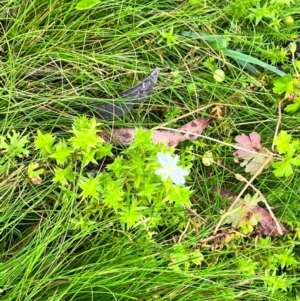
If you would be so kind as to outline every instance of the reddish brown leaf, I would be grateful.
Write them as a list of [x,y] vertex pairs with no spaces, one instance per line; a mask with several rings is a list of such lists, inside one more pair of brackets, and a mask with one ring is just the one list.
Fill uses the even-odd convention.
[[[197,135],[201,134],[208,124],[211,118],[198,118],[188,123],[181,127],[176,131],[166,130],[155,130],[152,136],[153,141],[156,143],[165,142],[167,146],[177,146],[181,142],[185,140],[195,140],[199,137]],[[134,139],[134,135],[136,134],[136,128],[124,128],[122,129],[116,129],[112,131],[112,136],[110,137],[105,134],[101,134],[102,139],[108,142],[115,142],[120,143],[125,145],[129,145]],[[142,129],[147,130],[146,127]],[[183,132],[178,132],[178,130],[182,131]]]
[[[257,205],[253,210],[253,214],[259,214],[261,215],[261,219],[257,227],[256,232],[258,232],[262,234],[262,235],[273,236],[281,236],[278,230],[275,222],[268,211],[262,208]],[[281,229],[283,234],[285,234],[289,233],[289,232],[280,222],[279,225]]]

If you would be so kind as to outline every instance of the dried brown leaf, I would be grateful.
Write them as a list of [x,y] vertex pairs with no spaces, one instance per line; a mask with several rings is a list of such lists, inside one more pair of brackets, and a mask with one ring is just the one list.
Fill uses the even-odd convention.
[[[261,233],[262,235],[273,236],[281,236],[279,232],[278,231],[277,226],[274,220],[271,216],[269,212],[263,208],[262,208],[257,205],[253,210],[253,214],[261,214],[261,218],[255,231]],[[283,234],[285,234],[289,233],[289,230],[284,227],[280,222],[279,225]]]
[[[181,142],[185,140],[195,140],[199,137],[197,135],[201,134],[208,124],[211,118],[198,118],[186,124],[181,127],[176,131],[166,130],[158,130],[160,129],[154,131],[152,137],[153,141],[156,143],[164,142],[167,146],[171,146],[175,147]],[[108,142],[115,142],[120,143],[125,145],[129,145],[134,139],[136,132],[136,128],[125,128],[121,129],[116,129],[111,132],[112,136],[110,137],[106,134],[101,134],[102,139]],[[178,133],[178,130],[183,131]],[[149,129],[143,128],[145,130]]]
[[[268,211],[256,204],[251,209],[251,213],[246,216],[249,220],[253,217],[255,216],[259,216],[258,222],[254,232],[258,234],[269,236],[279,236],[281,235],[278,230],[278,228],[275,221],[272,217]],[[221,197],[229,199],[229,198],[234,200],[237,196],[225,188],[222,188],[218,191]],[[279,226],[281,230],[282,234],[286,234],[290,231],[284,227],[280,222]],[[212,187],[214,191],[217,191],[216,187]]]

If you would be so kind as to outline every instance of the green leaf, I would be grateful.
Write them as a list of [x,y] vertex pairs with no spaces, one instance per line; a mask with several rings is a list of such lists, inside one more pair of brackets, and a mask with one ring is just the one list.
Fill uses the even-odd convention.
[[238,51],[232,50],[227,48],[228,46],[228,39],[221,36],[209,35],[205,33],[198,33],[190,31],[182,31],[180,34],[183,36],[193,38],[200,38],[209,44],[212,48],[222,50],[223,54],[234,59],[238,63],[246,68],[251,72],[255,73],[256,75],[258,71],[252,66],[248,64],[260,65],[261,67],[281,76],[285,76],[287,74],[273,66],[266,63],[260,60],[249,55],[244,54]]
[[172,185],[169,189],[166,199],[167,200],[171,201],[169,202],[173,202],[177,205],[184,205],[191,206],[190,195],[191,197],[192,192],[188,187],[184,187],[177,185]]
[[292,137],[292,136],[285,131],[280,131],[279,135],[275,137],[274,141],[274,145],[275,145],[279,153],[282,154],[286,153],[290,149],[290,145]]
[[244,54],[240,52],[228,49],[222,49],[223,54],[237,61],[239,61],[239,63],[247,64],[248,63],[252,64],[257,65],[274,73],[280,76],[284,76],[287,74],[273,66],[270,65],[260,60],[249,55]]
[[3,135],[0,140],[0,148],[3,148],[3,152],[5,152],[11,157],[19,157],[28,156],[29,154],[29,150],[24,146],[29,143],[28,139],[28,135],[26,135],[22,137],[20,137],[20,133],[13,130],[11,135],[9,132],[6,136],[8,141],[10,142],[6,143],[4,137],[3,139]]
[[44,170],[43,168],[37,169],[39,166],[39,164],[37,163],[31,163],[28,165],[27,172],[28,176],[30,179],[34,184],[39,184],[41,183],[41,179],[40,174],[41,176],[44,172]]
[[285,111],[290,113],[294,113],[300,109],[300,97],[295,97],[295,99],[294,99],[292,104],[287,105],[285,109],[284,109]]
[[192,263],[196,265],[200,265],[204,260],[204,257],[202,253],[199,250],[195,250],[197,251],[194,251],[190,253],[189,254],[190,259]]
[[115,180],[110,178],[107,176],[106,178],[102,177],[102,181],[104,184],[104,190],[102,195],[104,204],[109,208],[113,208],[115,212],[118,212],[120,208],[123,208],[124,206],[122,202],[124,197],[123,184],[124,186],[124,179],[119,179]]
[[98,176],[94,178],[91,176],[90,176],[87,178],[82,178],[80,181],[79,186],[82,190],[82,191],[81,195],[83,199],[85,199],[89,197],[95,198],[99,197],[99,193],[101,189],[101,185],[100,176],[99,174]]
[[255,8],[252,8],[250,9],[251,13],[250,13],[248,18],[251,20],[255,19],[255,25],[257,26],[260,21],[264,18],[274,19],[274,10],[273,12],[272,8],[268,7],[268,2],[266,2],[261,8],[260,2],[258,2]]
[[166,39],[166,42],[168,47],[172,47],[175,43],[176,45],[177,40],[175,36],[173,34],[173,27],[172,27],[169,32],[161,32],[162,37]]
[[[148,148],[148,149],[153,145],[152,140],[152,135],[153,131],[150,130],[136,129],[136,133],[134,137],[134,141],[131,144],[128,149],[131,154],[133,149],[139,148],[141,150]],[[128,152],[123,152],[126,153]]]
[[55,152],[48,157],[55,159],[58,165],[62,165],[68,162],[68,160],[73,151],[73,149],[69,147],[64,139],[61,139],[55,146]]
[[103,142],[102,138],[99,136],[99,132],[98,127],[99,123],[97,123],[95,117],[90,120],[88,120],[84,115],[83,117],[76,119],[74,123],[71,132],[75,135],[68,140],[72,143],[73,148],[76,150],[80,149],[88,153],[93,148],[98,148]]
[[294,91],[295,87],[298,83],[298,81],[290,76],[288,75],[283,77],[275,79],[273,83],[274,84],[273,91],[273,92],[277,94],[281,94],[285,93],[285,97],[287,97],[291,94],[290,93]]
[[70,182],[74,180],[74,173],[71,165],[70,165],[65,168],[66,169],[56,168],[54,170],[54,178],[51,180],[55,183],[59,183],[63,186],[64,186]]
[[123,163],[123,158],[122,156],[118,156],[114,161],[113,163],[107,165],[107,169],[114,172],[116,178],[119,178],[121,174],[124,169],[129,169]]
[[129,208],[125,208],[127,207],[122,208],[122,212],[120,214],[121,217],[120,218],[121,222],[126,225],[127,229],[130,229],[144,216],[139,212],[145,209],[145,207],[137,207],[137,203],[135,199],[133,199],[132,202],[131,206]]
[[276,260],[281,267],[281,269],[284,269],[286,267],[297,267],[299,264],[299,262],[294,258],[295,256],[291,249],[287,250],[284,250],[283,253],[279,254],[275,254],[274,257],[278,260]]
[[42,158],[46,158],[51,154],[54,152],[53,147],[52,147],[55,140],[53,136],[51,134],[47,133],[48,134],[44,134],[39,130],[38,129],[37,136],[37,137],[35,141],[35,148],[39,150],[42,157]]
[[298,167],[299,165],[300,167],[300,155],[297,156],[291,159],[291,164]]
[[105,145],[100,145],[97,150],[96,153],[96,159],[99,160],[107,156],[111,157],[113,156],[112,149],[112,145],[110,144],[103,144]]
[[179,33],[181,34],[180,35],[191,38],[200,38],[206,42],[208,44],[214,49],[222,49],[222,50],[228,47],[228,38],[224,38],[223,36],[217,35],[210,35],[206,33],[198,33],[191,31],[183,31]]
[[86,10],[91,8],[95,6],[101,2],[101,0],[82,0],[77,3],[76,8],[78,10]]
[[276,162],[272,164],[272,166],[275,170],[273,172],[276,177],[290,177],[293,173],[293,169],[291,164],[290,161],[284,161],[280,162]]
[[90,150],[88,151],[90,152],[82,151],[82,167],[86,167],[89,163],[92,163],[97,165],[98,164],[96,159],[95,158],[96,152],[97,150],[95,149]]
[[252,196],[246,195],[244,199],[240,199],[233,209],[229,212],[228,211],[228,215],[224,221],[226,223],[230,223],[233,227],[238,228],[243,228],[247,230],[251,227],[252,223],[255,225],[260,217],[258,216],[254,218],[252,216],[252,209],[257,205],[260,200],[258,194],[256,194]]
[[2,136],[0,136],[0,149],[1,149],[5,151],[7,151],[9,149],[9,145],[7,144],[5,140],[6,140],[6,137]]

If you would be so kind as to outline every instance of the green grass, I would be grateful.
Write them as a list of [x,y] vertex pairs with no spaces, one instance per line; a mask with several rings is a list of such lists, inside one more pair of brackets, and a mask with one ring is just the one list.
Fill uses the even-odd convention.
[[[61,137],[68,137],[73,121],[79,114],[73,107],[88,104],[92,97],[100,102],[113,97],[144,79],[156,67],[162,68],[155,90],[147,102],[122,118],[102,121],[105,129],[133,126],[153,127],[170,120],[170,127],[176,128],[194,118],[211,116],[214,103],[222,103],[223,119],[213,118],[203,135],[233,144],[235,135],[255,131],[261,134],[263,144],[270,148],[274,137],[279,97],[272,92],[272,81],[279,76],[255,65],[261,73],[258,77],[249,76],[247,69],[225,55],[215,46],[202,39],[192,39],[179,34],[184,31],[219,35],[228,41],[228,49],[236,50],[276,67],[282,62],[274,52],[299,36],[299,0],[290,5],[283,5],[278,19],[292,14],[296,21],[291,27],[280,22],[276,29],[265,17],[257,26],[246,18],[253,1],[201,1],[194,6],[182,1],[102,1],[92,9],[85,11],[76,11],[76,1],[41,0],[23,1],[8,0],[0,2],[0,59],[0,135],[14,130],[30,135],[32,153],[30,157],[10,161],[0,152],[0,300],[229,300],[300,300],[300,267],[298,262],[281,268],[282,261],[275,259],[289,250],[295,253],[287,258],[300,261],[299,229],[300,225],[299,188],[300,178],[298,169],[290,178],[276,178],[269,167],[253,183],[262,192],[278,218],[290,229],[296,231],[282,237],[274,238],[241,237],[238,233],[200,246],[199,241],[210,236],[222,213],[231,203],[215,195],[212,187],[225,187],[237,195],[244,186],[235,179],[235,173],[243,173],[243,169],[233,162],[232,148],[204,139],[194,145],[193,152],[196,157],[189,184],[194,191],[193,197],[194,209],[208,223],[195,225],[183,242],[186,248],[199,249],[205,258],[200,266],[194,265],[180,271],[170,268],[174,242],[181,234],[164,228],[152,242],[145,242],[140,231],[122,231],[114,227],[114,220],[103,220],[83,231],[73,231],[70,222],[79,206],[76,195],[66,197],[67,201],[57,204],[64,197],[49,179],[36,186],[27,179],[26,168],[37,156],[33,149],[33,138],[37,129]],[[299,138],[300,113],[288,114],[284,112],[280,128]],[[201,160],[203,153],[209,149],[220,160],[218,165],[204,166]],[[222,68],[226,75],[225,82],[217,83],[213,78],[213,69]],[[169,45],[163,35],[172,29],[177,43]],[[282,67],[285,73],[292,73],[292,65],[286,57]],[[185,154],[191,142],[185,142],[177,148]],[[192,115],[171,124],[174,118],[195,111]],[[276,273],[268,278],[268,269]],[[208,104],[212,107],[200,110]],[[267,286],[269,279],[275,282]]]

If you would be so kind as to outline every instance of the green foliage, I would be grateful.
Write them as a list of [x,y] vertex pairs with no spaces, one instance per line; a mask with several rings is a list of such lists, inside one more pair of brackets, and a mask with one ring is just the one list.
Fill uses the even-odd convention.
[[39,166],[39,164],[37,163],[31,163],[28,165],[27,172],[28,176],[32,183],[33,182],[35,184],[40,184],[42,180],[41,176],[44,172],[44,170],[43,168],[37,169]]
[[35,141],[35,145],[36,149],[39,149],[41,157],[45,159],[47,159],[49,155],[53,153],[53,145],[55,140],[53,136],[49,133],[48,134],[44,134],[39,130],[38,129],[37,136],[37,137]]
[[86,10],[92,8],[98,4],[99,4],[101,0],[82,0],[77,3],[76,8],[78,10]]
[[163,39],[159,40],[162,41],[164,38],[166,41],[166,45],[171,48],[172,47],[177,43],[177,41],[176,37],[173,33],[173,26],[168,32],[164,31],[165,32],[161,32],[161,35]]
[[29,145],[28,135],[21,136],[21,133],[14,130],[11,131],[13,132],[9,132],[5,135],[0,135],[0,176],[6,175],[10,173],[13,169],[19,166],[19,161],[26,158],[30,153],[29,148],[30,150],[30,143]]
[[[162,146],[148,145],[147,136],[134,150],[122,151],[120,146],[112,148],[110,144],[99,141],[86,145],[70,129],[77,108],[85,107],[97,113],[89,104],[102,102],[102,98],[113,97],[138,82],[151,69],[157,66],[162,68],[155,92],[143,106],[139,107],[139,113],[105,121],[105,128],[154,127],[167,121],[172,128],[177,128],[193,118],[215,114],[204,133],[206,137],[230,143],[237,132],[246,134],[254,130],[260,133],[265,147],[269,146],[277,117],[276,104],[270,104],[270,99],[282,99],[286,92],[275,94],[270,85],[274,79],[274,72],[280,76],[288,74],[295,80],[300,70],[296,57],[289,63],[285,42],[298,39],[297,5],[291,0],[177,1],[47,1],[33,0],[29,1],[2,1],[1,10],[3,33],[1,37],[1,133],[0,166],[1,184],[0,297],[4,300],[207,300],[273,300],[295,301],[299,295],[299,234],[299,173],[293,165],[293,175],[288,179],[275,177],[266,169],[252,184],[261,191],[282,223],[294,231],[281,237],[261,238],[247,234],[255,222],[236,218],[241,225],[238,231],[225,224],[215,238],[212,233],[221,212],[231,203],[213,196],[212,189],[228,189],[237,196],[245,184],[235,180],[234,174],[241,171],[240,166],[232,163],[232,148],[200,137],[195,143],[187,141],[175,147],[181,164],[185,168],[193,162],[193,172],[187,180],[191,188],[173,185],[170,180],[163,182],[153,173],[158,166],[155,151],[174,151]],[[283,105],[281,128],[298,138],[299,119],[295,112],[300,108],[296,84],[294,92]],[[250,9],[256,9],[258,2],[275,17],[264,16],[255,27],[256,18],[249,20]],[[27,136],[27,143],[14,148],[6,133],[13,136],[13,129],[20,134],[15,143]],[[221,84],[211,79],[215,69],[224,69],[227,79]],[[206,151],[212,151],[214,161],[205,165],[203,159]],[[91,124],[89,119],[83,129],[77,129],[87,134]],[[283,153],[274,157],[279,163],[286,157]],[[183,210],[182,205],[192,201],[193,207]],[[179,36],[184,30],[196,36]],[[39,128],[36,140],[31,134]],[[250,11],[259,17],[260,12]]]
[[254,196],[246,195],[243,201],[242,199],[241,199],[228,214],[228,215],[223,223],[227,223],[231,224],[234,228],[238,228],[242,231],[241,232],[246,234],[249,233],[253,232],[254,226],[256,226],[258,222],[259,222],[261,218],[261,214],[254,214],[252,213],[253,209],[258,203],[260,200],[259,196],[256,193]]
[[274,85],[273,92],[277,94],[283,94],[284,92],[284,97],[288,97],[290,94],[295,92],[297,85],[299,82],[298,80],[290,76],[286,76],[279,78],[275,79],[273,83]]
[[175,271],[175,272],[188,271],[189,269],[192,265],[196,266],[201,264],[204,260],[204,257],[200,250],[188,250],[183,244],[179,243],[177,243],[172,247],[172,251],[170,255],[170,261],[169,268]]
[[259,25],[257,24],[264,18],[270,19],[274,19],[275,17],[275,13],[274,8],[269,6],[268,2],[265,2],[262,7],[260,2],[257,2],[256,7],[251,8],[250,11],[249,19],[251,20],[255,20],[255,25]]
[[272,165],[274,169],[274,174],[278,177],[284,177],[282,176],[288,177],[293,174],[293,168],[300,166],[300,141],[297,139],[292,139],[292,136],[285,131],[281,131],[278,136],[274,139],[274,143],[279,153],[280,154],[284,155],[283,161],[275,162]]
[[[295,281],[290,277],[300,266],[299,262],[293,250],[295,246],[294,244],[288,245],[284,248],[271,248],[272,243],[270,238],[259,238],[256,247],[262,250],[258,253],[246,258],[240,256],[237,263],[238,270],[242,273],[245,280],[251,279],[255,280],[258,275],[262,275],[263,282],[262,284],[275,300],[286,300],[287,293],[292,287]],[[283,270],[284,268],[285,273],[279,273]]]
[[[184,205],[190,205],[191,190],[187,187],[177,186],[170,181],[162,182],[160,178],[155,175],[154,171],[158,168],[157,153],[169,149],[163,145],[154,144],[151,139],[152,131],[138,130],[133,143],[117,157],[102,171],[95,176],[85,171],[84,167],[91,163],[95,164],[105,156],[112,156],[111,145],[105,143],[100,136],[99,125],[94,118],[89,120],[84,116],[75,120],[71,132],[72,136],[68,139],[55,139],[49,134],[43,134],[39,131],[34,145],[39,151],[45,170],[53,174],[52,180],[59,190],[69,192],[78,190],[80,198],[83,202],[79,209],[73,228],[77,225],[80,229],[85,228],[97,221],[99,216],[103,219],[113,215],[119,223],[122,229],[143,228],[146,234],[150,235],[151,231],[158,231],[157,226],[173,227],[175,229],[182,227],[186,218]],[[34,168],[38,167],[37,162],[28,172],[29,177],[40,177],[43,168],[34,172]]]
[[28,156],[29,152],[27,144],[29,143],[28,136],[29,135],[26,135],[22,137],[20,137],[20,132],[15,132],[17,131],[13,130],[12,133],[7,133],[7,135],[5,136],[0,136],[0,149],[2,154],[4,154],[8,158],[13,158],[18,157],[20,158]]
[[273,90],[274,93],[281,95],[287,100],[292,101],[292,103],[287,105],[284,110],[290,113],[294,113],[298,111],[300,107],[300,79],[298,73],[297,61],[295,59],[296,44],[295,43],[291,43],[289,49],[292,55],[293,70],[294,74],[293,76],[289,75],[279,78],[275,79],[273,82],[274,85]]
[[[280,76],[285,76],[286,74],[282,71],[277,68],[258,59],[252,56],[244,54],[239,51],[233,50],[228,48],[228,38],[220,36],[209,35],[202,33],[198,33],[187,31],[182,31],[180,34],[183,36],[193,38],[201,38],[213,49],[221,51],[226,56],[233,59],[240,65],[244,68],[255,74],[259,73],[252,65],[252,64],[260,66]],[[212,70],[213,59],[210,58],[204,62],[205,66]]]

